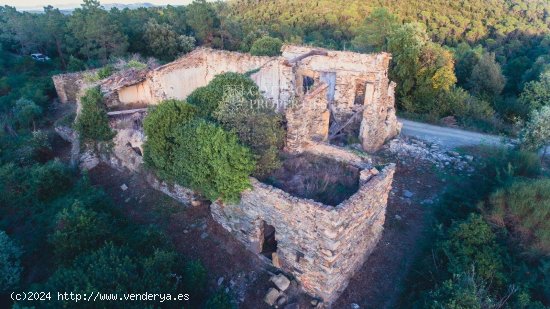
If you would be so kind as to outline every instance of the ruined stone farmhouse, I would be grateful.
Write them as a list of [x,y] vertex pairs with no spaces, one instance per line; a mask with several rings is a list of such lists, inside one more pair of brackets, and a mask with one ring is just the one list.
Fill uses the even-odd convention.
[[[141,154],[144,138],[141,123],[148,106],[155,105],[166,99],[185,99],[194,89],[207,85],[216,75],[227,72],[246,73],[255,81],[267,102],[271,102],[284,117],[287,131],[285,151],[294,154],[309,154],[330,159],[335,164],[344,165],[356,175],[357,188],[348,198],[335,205],[327,205],[312,199],[299,197],[251,177],[252,188],[243,192],[239,205],[228,205],[214,200],[210,207],[212,217],[250,250],[256,253],[266,261],[295,277],[305,291],[329,304],[339,296],[356,270],[361,267],[380,239],[385,219],[386,206],[395,168],[393,163],[379,170],[371,165],[368,157],[330,143],[341,135],[355,136],[365,151],[374,152],[399,132],[400,126],[395,117],[394,96],[395,84],[388,79],[389,53],[363,54],[286,45],[280,57],[263,57],[234,52],[199,48],[175,61],[154,69],[130,70],[116,74],[94,84],[101,87],[111,119],[111,125],[117,132],[111,154],[82,153],[80,157],[83,168],[90,168],[102,160],[117,168],[125,168],[138,173],[144,173],[152,186],[181,201],[189,202],[197,197],[192,191],[178,185],[165,183],[143,169]],[[71,73],[52,77],[61,102],[77,102],[84,89],[92,84],[83,81],[82,73]]]

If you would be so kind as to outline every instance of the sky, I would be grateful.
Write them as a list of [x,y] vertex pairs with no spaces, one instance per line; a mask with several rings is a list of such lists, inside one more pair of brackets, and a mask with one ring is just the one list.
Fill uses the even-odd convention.
[[[6,5],[13,6],[17,8],[28,8],[43,7],[49,5],[56,7],[77,6],[83,1],[79,0],[0,0],[0,5]],[[105,0],[99,1],[103,4],[116,3],[126,4],[139,3],[151,3],[157,5],[164,5],[168,4],[177,5],[189,4],[193,0]]]

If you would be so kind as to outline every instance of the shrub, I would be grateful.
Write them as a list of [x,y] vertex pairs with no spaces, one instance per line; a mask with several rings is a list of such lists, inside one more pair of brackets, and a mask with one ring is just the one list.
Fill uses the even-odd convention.
[[473,266],[480,278],[500,285],[504,283],[506,279],[503,273],[503,249],[496,242],[496,236],[489,225],[485,222],[481,216],[476,214],[472,214],[464,221],[459,221],[454,223],[449,231],[447,240],[442,242],[441,248],[448,260],[448,271],[455,274],[468,271]]
[[3,293],[15,288],[19,284],[22,268],[20,264],[20,258],[22,254],[21,250],[8,236],[4,231],[0,231],[0,293]]
[[539,179],[537,180],[519,181],[506,188],[497,191],[490,197],[490,202],[486,207],[490,220],[500,226],[505,227],[514,234],[518,235],[523,245],[534,252],[550,254],[550,222],[548,219],[550,216],[550,179]]
[[254,41],[250,49],[250,54],[257,56],[276,56],[281,54],[281,49],[283,42],[279,38],[275,38],[268,36],[264,36]]
[[204,308],[207,309],[233,309],[237,307],[233,305],[231,301],[231,297],[225,291],[221,290],[217,292],[208,299],[206,303]]
[[14,118],[18,124],[19,128],[26,128],[33,124],[37,117],[42,113],[42,109],[32,101],[24,98],[20,98],[15,104],[14,111],[13,109]]
[[255,163],[249,149],[239,144],[237,137],[234,133],[227,132],[211,123],[204,120],[195,120],[189,124],[179,127],[174,134],[175,141],[178,146],[175,150],[172,174],[177,181],[198,191],[211,200],[221,199],[225,202],[235,202],[239,200],[241,191],[250,187],[249,176],[254,169]]
[[437,309],[441,309],[492,308],[496,307],[496,303],[497,303],[489,293],[488,288],[488,284],[483,280],[475,277],[475,270],[454,275],[452,279],[443,282],[442,286],[435,290],[430,292],[430,308]]
[[125,67],[128,68],[134,68],[139,70],[147,68],[147,64],[146,64],[134,59],[132,59],[127,62]]
[[97,73],[96,73],[99,80],[104,79],[108,77],[114,73],[114,68],[110,65],[106,65],[98,70]]
[[204,293],[207,287],[207,271],[203,264],[202,264],[200,260],[193,260],[187,262],[185,266],[185,270],[183,279],[184,287],[187,289],[193,289],[196,293],[200,294]]
[[98,86],[87,90],[85,94],[81,99],[81,104],[82,108],[75,124],[75,128],[80,134],[82,138],[98,141],[107,141],[112,139],[115,134],[109,126],[109,122],[107,114],[103,106],[103,97]]
[[211,117],[214,112],[227,94],[241,93],[246,100],[254,100],[259,98],[259,90],[257,85],[248,77],[244,75],[230,72],[217,75],[207,86],[198,88],[188,96],[187,101],[191,104],[196,105],[199,109],[200,116]]
[[37,198],[44,201],[48,201],[66,192],[71,188],[73,179],[70,171],[62,162],[55,160],[42,165],[35,165],[32,169],[30,175],[31,188]]
[[67,69],[70,72],[74,72],[81,71],[86,69],[86,67],[85,63],[81,60],[71,55],[68,62]]
[[56,224],[56,229],[49,239],[54,248],[56,255],[65,261],[69,261],[76,256],[88,250],[97,249],[107,238],[110,233],[109,224],[107,215],[98,213],[85,207],[81,202],[77,200],[69,207],[64,209],[57,215]]
[[282,117],[271,108],[261,106],[263,102],[255,102],[246,100],[241,94],[236,96],[227,98],[223,100],[218,109],[214,112],[214,116],[225,130],[234,131],[238,136],[240,141],[251,148],[257,159],[257,163],[254,175],[261,178],[266,176],[272,171],[280,167],[281,163],[278,154],[284,143],[285,132],[282,126]]
[[[522,147],[529,150],[536,151],[543,147],[547,146],[550,142],[550,106],[545,106],[538,111],[532,111],[529,122],[525,126],[521,133],[521,141]],[[544,153],[546,155],[546,147]]]
[[176,146],[173,136],[173,133],[176,127],[186,123],[193,119],[197,113],[197,108],[183,101],[173,100],[167,100],[160,103],[158,106],[150,108],[147,116],[144,120],[144,129],[147,139],[144,145],[144,161],[148,166],[156,169],[164,178],[169,176],[165,173],[172,168],[174,161],[174,150]]

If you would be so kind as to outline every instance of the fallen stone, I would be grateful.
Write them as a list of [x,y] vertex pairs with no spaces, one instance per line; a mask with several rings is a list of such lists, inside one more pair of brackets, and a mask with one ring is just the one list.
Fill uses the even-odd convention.
[[403,192],[403,196],[407,198],[410,198],[415,194],[411,192],[412,191],[404,190]]
[[204,232],[203,232],[200,237],[202,238],[200,239],[204,239],[208,237],[208,233]]
[[285,295],[281,295],[277,300],[276,302],[277,306],[282,306],[286,304],[288,300],[288,299]]
[[319,300],[317,299],[312,299],[310,302],[310,304],[314,307],[315,307],[319,304]]
[[223,283],[224,279],[224,277],[220,277],[219,279],[218,277],[217,284],[219,286]]
[[122,191],[126,191],[128,188],[129,187],[125,184],[122,184],[120,187]]
[[197,200],[192,200],[191,202],[191,206],[196,207],[200,206],[202,204],[201,201]]
[[271,277],[270,280],[271,281],[275,284],[280,291],[284,292],[288,288],[290,284],[290,280],[284,275],[283,274],[279,274]]
[[402,218],[400,215],[395,215],[395,219],[399,221],[403,219]]
[[277,299],[281,296],[281,293],[275,288],[270,288],[264,299],[264,300],[268,305],[272,306],[276,303]]
[[465,155],[464,157],[467,161],[472,162],[474,158],[473,156],[469,155]]
[[354,303],[352,303],[351,306],[352,309],[360,309],[360,306],[358,304]]

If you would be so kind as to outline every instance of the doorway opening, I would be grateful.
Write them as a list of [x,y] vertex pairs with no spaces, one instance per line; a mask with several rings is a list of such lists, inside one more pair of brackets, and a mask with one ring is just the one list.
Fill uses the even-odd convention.
[[262,221],[262,228],[261,226],[263,236],[262,243],[262,250],[260,254],[266,257],[271,260],[272,260],[272,254],[276,252],[277,250],[277,245],[276,236],[275,238],[276,231],[274,227],[268,224],[264,221]]

